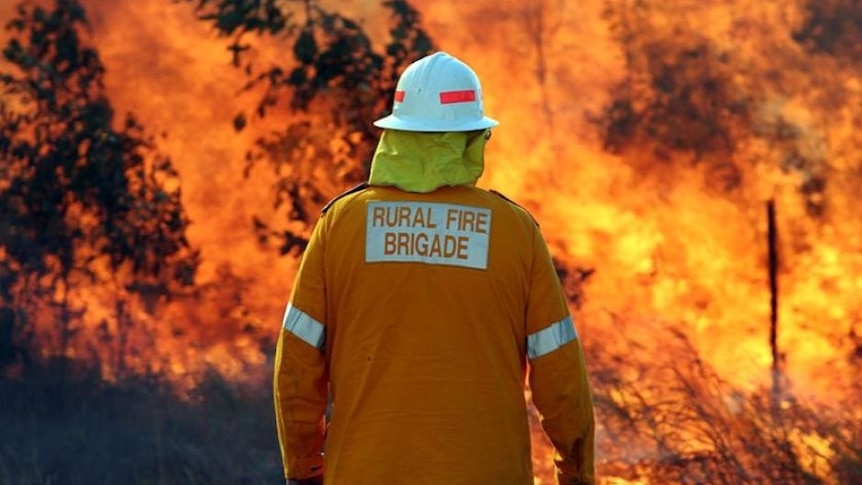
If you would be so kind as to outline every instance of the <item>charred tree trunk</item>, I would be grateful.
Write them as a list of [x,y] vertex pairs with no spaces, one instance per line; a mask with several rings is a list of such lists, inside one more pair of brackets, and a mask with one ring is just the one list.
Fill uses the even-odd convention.
[[4,307],[0,307],[0,370],[7,366],[12,364],[15,360],[16,349],[13,338],[14,336],[14,312],[10,309]]
[[780,353],[778,343],[778,330],[779,320],[778,307],[779,299],[778,276],[778,241],[775,205],[774,200],[770,199],[767,203],[768,237],[768,246],[769,260],[768,265],[770,293],[770,331],[769,338],[772,360],[772,387],[773,409],[777,414],[781,391],[781,370]]

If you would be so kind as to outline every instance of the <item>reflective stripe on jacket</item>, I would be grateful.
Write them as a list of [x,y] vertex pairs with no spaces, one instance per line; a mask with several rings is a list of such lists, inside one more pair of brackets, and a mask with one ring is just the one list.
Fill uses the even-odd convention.
[[[543,427],[555,447],[561,483],[593,483],[593,409],[581,345],[547,247],[537,225],[526,211],[496,194],[467,185],[441,187],[429,193],[412,193],[393,187],[372,186],[345,196],[333,203],[319,219],[302,260],[285,316],[277,348],[274,383],[277,423],[286,477],[303,478],[325,473],[326,485],[379,484],[533,484],[530,439],[524,392],[525,378],[529,378],[533,400],[543,419]],[[328,428],[324,422],[328,396],[333,401]]]

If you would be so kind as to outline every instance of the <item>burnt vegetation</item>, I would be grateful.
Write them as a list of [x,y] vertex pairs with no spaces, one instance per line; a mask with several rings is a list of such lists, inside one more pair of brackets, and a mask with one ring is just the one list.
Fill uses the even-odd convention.
[[198,485],[261,485],[284,482],[276,436],[272,424],[275,420],[270,394],[227,381],[216,373],[206,376],[188,399],[178,400],[171,384],[153,376],[129,375],[120,383],[107,383],[97,374],[83,374],[73,379],[59,379],[56,374],[39,369],[25,380],[0,380],[0,483],[11,485],[44,485],[62,483],[68,485],[130,485],[135,484]]

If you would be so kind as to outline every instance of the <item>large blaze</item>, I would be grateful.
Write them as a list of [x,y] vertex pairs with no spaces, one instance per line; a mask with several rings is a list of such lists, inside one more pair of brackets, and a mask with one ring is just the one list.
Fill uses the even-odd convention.
[[[862,65],[858,52],[862,7],[855,1],[629,1],[625,0],[415,2],[438,48],[467,61],[482,79],[487,114],[502,121],[489,144],[482,186],[498,189],[534,213],[562,270],[595,384],[599,426],[599,474],[604,484],[695,483],[801,483],[799,476],[816,477],[822,483],[839,483],[853,472],[841,468],[859,450],[862,416],[862,218],[857,200],[862,186]],[[118,112],[132,111],[152,133],[179,169],[192,244],[202,251],[196,289],[182,298],[124,309],[122,316],[147,324],[127,365],[165,372],[184,386],[210,367],[234,379],[262,379],[268,370],[265,341],[275,338],[297,260],[261,245],[251,228],[254,217],[283,221],[284,213],[272,210],[272,173],[257,165],[245,179],[245,154],[259,135],[282,127],[291,114],[273,113],[237,133],[231,119],[254,100],[240,90],[246,76],[232,65],[226,41],[193,16],[192,5],[155,0],[86,0],[92,38],[107,68],[107,91]],[[117,318],[110,291],[84,287],[75,297],[88,301],[90,331]],[[323,2],[358,19],[373,36],[386,28],[378,1]],[[777,324],[771,341],[768,205],[774,203],[777,238]],[[550,448],[534,425],[536,483],[551,483],[553,466]],[[261,63],[287,55],[288,47],[268,38],[255,51]],[[723,465],[747,471],[750,482],[737,482]],[[761,450],[777,442],[790,444],[780,457]],[[3,2],[0,18],[10,18],[14,2]]]

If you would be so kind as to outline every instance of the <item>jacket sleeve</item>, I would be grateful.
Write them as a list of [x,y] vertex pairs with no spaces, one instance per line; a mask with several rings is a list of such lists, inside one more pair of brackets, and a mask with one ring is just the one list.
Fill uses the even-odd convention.
[[326,294],[324,274],[324,220],[320,219],[317,224],[303,256],[282,324],[276,350],[273,384],[276,422],[285,476],[289,479],[309,478],[323,474],[323,448],[325,425],[324,416],[328,393],[328,372],[324,355],[324,345],[326,338]]
[[536,228],[534,238],[534,253],[526,316],[527,334],[527,353],[529,361],[529,381],[535,406],[540,415],[543,428],[555,448],[555,458],[559,484],[595,485],[594,458],[594,437],[595,429],[593,405],[582,346],[569,311],[567,302],[548,250],[540,231]]

